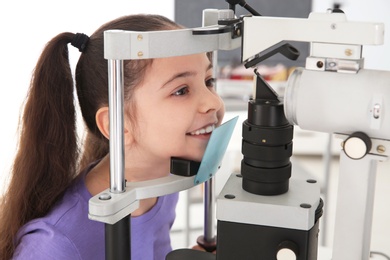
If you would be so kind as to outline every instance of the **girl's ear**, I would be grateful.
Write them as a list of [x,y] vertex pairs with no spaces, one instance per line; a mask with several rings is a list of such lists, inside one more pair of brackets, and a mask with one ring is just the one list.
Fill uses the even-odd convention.
[[[107,107],[102,107],[97,111],[96,116],[96,122],[97,126],[104,137],[105,136],[108,140],[109,138],[109,112],[109,108]],[[125,120],[124,125],[124,142],[125,146],[131,145],[133,143],[134,139],[132,132],[130,128],[128,120]]]
[[96,119],[96,124],[103,136],[105,136],[108,140],[109,138],[109,108],[107,107],[102,107],[96,112],[95,121]]

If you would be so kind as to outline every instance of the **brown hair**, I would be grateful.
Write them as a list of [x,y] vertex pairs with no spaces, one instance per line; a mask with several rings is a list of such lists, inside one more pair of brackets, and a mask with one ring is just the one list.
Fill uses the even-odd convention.
[[[73,80],[69,63],[67,44],[71,42],[75,34],[71,33],[63,33],[58,35],[47,44],[40,57],[34,71],[20,126],[20,137],[17,154],[13,165],[10,183],[7,191],[1,202],[0,219],[0,260],[11,258],[17,244],[16,235],[20,227],[32,219],[44,216],[62,195],[77,174],[78,169],[108,154],[108,142],[101,134],[96,125],[95,116],[98,109],[103,106],[108,106],[108,92],[107,87],[108,77],[107,62],[103,57],[103,31],[112,29],[139,31],[162,30],[180,28],[177,24],[164,17],[156,15],[132,15],[119,18],[100,27],[90,38],[86,48],[81,55],[76,68],[76,82],[77,94],[84,121],[88,129],[81,161],[79,157],[80,152],[76,130],[75,108],[73,90]],[[130,99],[134,88],[141,80],[151,60],[125,61],[125,101]]]

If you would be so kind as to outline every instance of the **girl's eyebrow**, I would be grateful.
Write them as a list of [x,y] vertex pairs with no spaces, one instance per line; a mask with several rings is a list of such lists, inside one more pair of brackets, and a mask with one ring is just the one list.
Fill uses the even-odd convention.
[[163,88],[171,82],[178,78],[183,78],[191,76],[195,76],[196,74],[196,72],[191,71],[187,71],[185,72],[180,72],[176,74],[175,74],[162,85],[162,89]]
[[[194,71],[186,71],[184,72],[180,72],[176,74],[175,74],[165,82],[162,86],[163,89],[167,84],[168,84],[178,78],[183,78],[191,76],[195,76],[197,73]],[[206,71],[207,71],[214,67],[213,66],[210,62],[206,69]]]

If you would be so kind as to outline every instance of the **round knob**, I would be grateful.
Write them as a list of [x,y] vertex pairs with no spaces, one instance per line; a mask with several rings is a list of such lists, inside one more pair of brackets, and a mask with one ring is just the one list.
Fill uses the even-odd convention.
[[344,141],[343,147],[345,154],[352,159],[356,159],[355,160],[363,158],[371,149],[372,145],[371,138],[364,133],[362,132],[356,132],[352,134]]
[[295,260],[297,259],[298,251],[298,246],[294,242],[287,240],[282,242],[278,245],[278,250],[276,255],[276,259],[279,260]]
[[278,251],[276,259],[279,260],[296,260],[297,258],[297,257],[294,251],[288,248],[283,248]]

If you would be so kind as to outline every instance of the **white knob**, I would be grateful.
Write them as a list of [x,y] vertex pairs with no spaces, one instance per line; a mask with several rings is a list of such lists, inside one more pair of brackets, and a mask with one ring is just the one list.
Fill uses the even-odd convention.
[[279,250],[276,257],[277,260],[296,260],[297,258],[297,257],[294,251],[288,248],[283,248]]
[[360,159],[364,157],[371,149],[372,143],[371,144],[371,139],[364,133],[360,132],[356,132],[349,136],[345,141],[343,147],[345,154],[352,159]]

